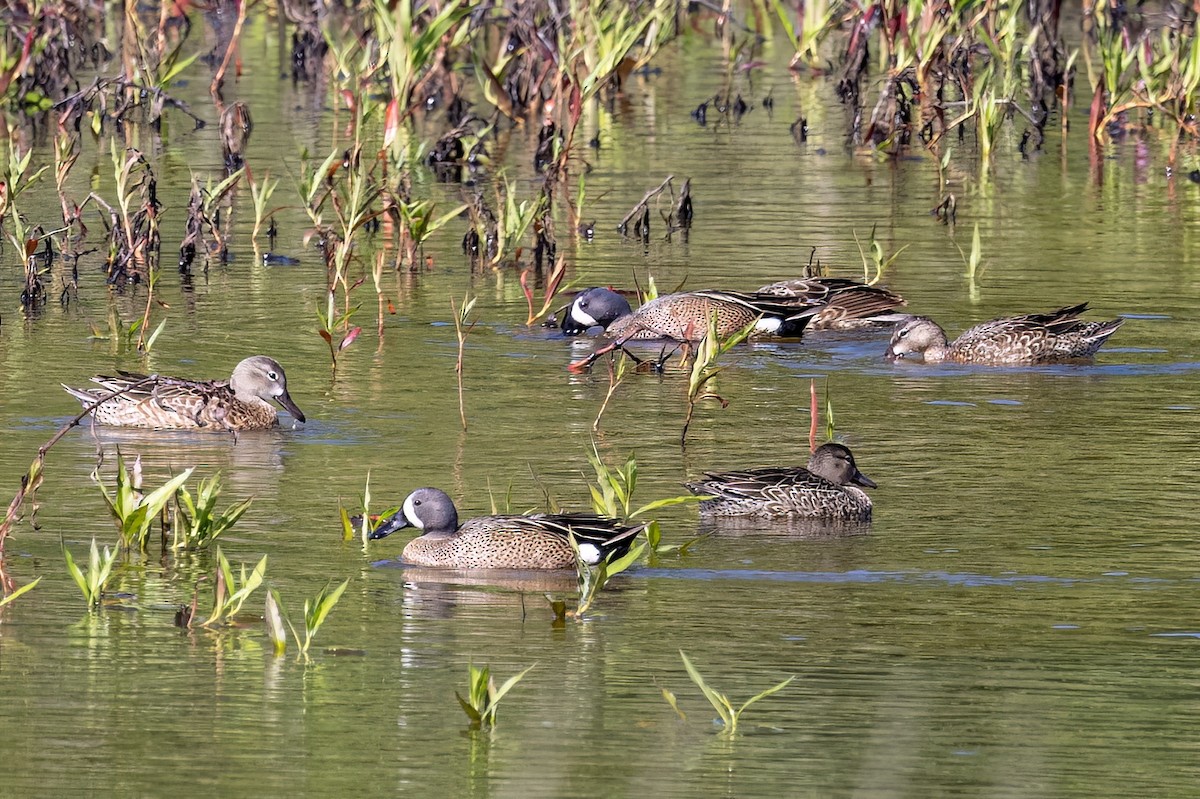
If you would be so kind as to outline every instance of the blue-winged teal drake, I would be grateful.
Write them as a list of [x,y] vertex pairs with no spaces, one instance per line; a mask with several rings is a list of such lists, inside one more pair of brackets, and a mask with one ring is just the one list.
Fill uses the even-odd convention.
[[828,443],[816,449],[806,467],[767,467],[725,472],[706,473],[705,479],[686,485],[694,494],[713,496],[700,502],[700,514],[706,516],[738,516],[785,517],[867,521],[871,519],[872,501],[859,486],[874,488],[876,484],[858,470],[852,452],[842,444]]
[[382,522],[370,537],[375,540],[411,525],[423,532],[403,548],[402,560],[413,565],[462,569],[552,569],[573,568],[576,560],[568,538],[574,534],[582,560],[589,564],[599,563],[611,554],[618,557],[626,553],[644,525],[628,526],[615,519],[592,514],[548,514],[492,516],[469,519],[460,526],[453,500],[444,492],[435,488],[420,488],[408,495],[400,510]]
[[770,284],[752,292],[705,290],[664,295],[633,310],[624,296],[610,289],[600,287],[588,289],[576,296],[562,322],[563,333],[573,335],[595,326],[603,327],[608,337],[617,340],[671,339],[686,342],[697,342],[707,334],[709,320],[715,313],[718,335],[725,337],[757,321],[756,334],[797,337],[806,329],[849,329],[867,324],[883,314],[882,322],[895,322],[896,318],[887,314],[905,303],[903,299],[887,290],[844,279],[832,278],[811,278]]
[[928,317],[910,317],[896,327],[886,354],[890,361],[920,356],[928,363],[951,362],[1000,365],[1040,364],[1092,357],[1102,345],[1124,322],[1122,318],[1101,322],[1083,321],[1077,317],[1087,310],[1087,302],[1046,313],[1000,318],[971,327],[951,343],[942,328]]
[[623,295],[606,288],[592,288],[583,292],[575,298],[562,324],[563,332],[571,336],[594,326],[602,327],[609,338],[620,341],[667,339],[683,342],[700,342],[707,334],[710,318],[715,316],[718,335],[724,338],[757,321],[755,333],[782,336],[800,337],[814,311],[805,301],[771,295],[712,290],[673,293],[656,298],[633,310]]
[[276,360],[260,355],[241,360],[228,381],[199,381],[159,376],[150,376],[120,371],[116,377],[101,375],[90,378],[100,389],[79,389],[62,386],[86,407],[115,391],[125,392],[101,403],[91,412],[96,422],[111,425],[163,429],[203,429],[219,431],[264,430],[277,424],[277,412],[271,401],[277,402],[302,423],[306,418],[288,394],[285,371]]

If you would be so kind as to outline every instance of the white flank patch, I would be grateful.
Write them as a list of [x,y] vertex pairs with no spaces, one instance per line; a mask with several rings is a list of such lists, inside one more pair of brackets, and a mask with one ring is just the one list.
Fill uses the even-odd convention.
[[572,305],[571,312],[572,319],[578,323],[590,328],[598,324],[594,318],[579,308],[578,301]]
[[402,509],[405,517],[411,525],[418,529],[424,529],[424,523],[417,517],[412,497],[410,495],[405,501]]
[[589,565],[594,565],[600,562],[602,558],[600,549],[595,545],[588,543],[583,543],[578,546],[580,558]]
[[774,334],[779,332],[783,325],[783,321],[779,318],[763,317],[758,320],[755,326],[755,330],[761,333]]

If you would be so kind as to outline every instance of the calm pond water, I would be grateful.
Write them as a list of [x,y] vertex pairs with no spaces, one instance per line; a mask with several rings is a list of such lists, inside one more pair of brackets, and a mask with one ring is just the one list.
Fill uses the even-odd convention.
[[[707,41],[689,34],[661,54],[662,74],[636,79],[609,114],[588,113],[586,138],[599,131],[584,216],[598,220],[594,242],[559,236],[576,286],[639,281],[746,289],[799,274],[813,246],[835,275],[862,275],[855,236],[900,253],[884,282],[954,331],[995,316],[1091,301],[1095,318],[1130,317],[1093,364],[1024,369],[894,366],[882,360],[886,334],[834,335],[738,348],[717,382],[730,407],[703,406],[684,454],[678,444],[687,379],[679,374],[630,377],[613,398],[594,441],[611,463],[637,453],[642,501],[677,494],[700,470],[805,460],[809,379],[831,394],[838,431],[877,484],[875,522],[863,536],[797,537],[755,528],[706,536],[681,557],[665,556],[617,578],[586,621],[555,628],[542,592],[569,596],[572,578],[479,579],[398,566],[403,535],[362,547],[341,542],[337,503],[355,504],[369,473],[377,510],[423,484],[446,488],[466,518],[506,502],[516,511],[543,507],[545,489],[564,507],[586,508],[592,423],[608,388],[603,370],[579,377],[565,367],[587,347],[523,325],[526,305],[514,272],[472,274],[457,247],[465,222],[432,241],[433,269],[388,278],[395,308],[380,342],[368,331],[345,352],[334,384],[313,312],[325,289],[322,263],[302,242],[303,213],[282,210],[280,251],[301,258],[299,266],[262,266],[249,247],[250,200],[244,195],[233,262],[185,284],[164,268],[165,331],[148,358],[92,336],[114,312],[127,321],[140,314],[145,294],[107,290],[94,255],[81,263],[78,298],[25,320],[17,310],[20,271],[9,247],[0,274],[0,484],[12,491],[36,450],[78,408],[58,386],[117,368],[216,378],[256,351],[279,358],[309,422],[296,430],[230,437],[75,429],[51,452],[37,519],[8,542],[9,566],[20,582],[44,580],[0,614],[0,794],[219,795],[643,796],[648,795],[981,796],[1193,795],[1200,772],[1200,625],[1195,485],[1197,408],[1200,186],[1165,177],[1158,146],[1118,145],[1092,173],[1082,131],[1023,160],[1008,130],[990,184],[978,182],[969,140],[951,163],[957,230],[929,216],[939,199],[936,163],[922,153],[893,162],[846,150],[842,112],[825,81],[788,75],[788,48],[767,45],[764,68],[733,77],[746,98],[775,97],[775,108],[700,127],[688,112],[723,87],[725,64]],[[235,564],[268,556],[267,576],[293,615],[329,580],[352,582],[317,638],[311,665],[273,656],[260,624],[215,631],[177,629],[172,618],[199,586],[202,611],[209,601],[212,556],[135,559],[114,578],[119,602],[89,616],[60,554],[116,538],[99,492],[89,480],[98,446],[112,459],[116,447],[142,458],[149,485],[184,467],[223,474],[227,500],[254,495],[253,507],[222,544]],[[277,80],[281,58],[274,27],[258,17],[247,27],[246,76],[228,92],[250,103],[256,124],[247,161],[283,179],[276,200],[291,205],[299,149],[325,152],[339,120],[311,88]],[[191,174],[217,174],[222,160],[214,126],[198,131],[171,113],[161,142],[130,134],[153,157],[164,205],[164,253],[178,245]],[[697,220],[690,234],[638,244],[613,232],[624,212],[668,174],[692,178]],[[490,664],[500,679],[537,664],[502,703],[495,733],[470,733],[455,700],[471,663]],[[737,739],[719,738],[713,713],[680,664],[679,650],[736,703],[794,674],[791,686],[747,710]],[[467,432],[458,422],[450,297],[478,296],[465,362]],[[535,132],[512,130],[505,157],[523,187],[532,187]],[[106,143],[86,139],[75,177],[82,195],[93,171],[102,188],[110,178]],[[692,508],[661,513],[668,538],[682,542],[703,531]],[[972,286],[961,258],[978,223],[986,268]],[[53,183],[41,184],[28,205],[56,219]],[[418,172],[419,190],[453,203],[457,193]],[[182,90],[199,113],[212,115],[201,80]],[[802,146],[788,132],[802,108],[813,134]],[[368,284],[358,292],[367,326],[375,304]],[[673,690],[686,722],[661,698]]]

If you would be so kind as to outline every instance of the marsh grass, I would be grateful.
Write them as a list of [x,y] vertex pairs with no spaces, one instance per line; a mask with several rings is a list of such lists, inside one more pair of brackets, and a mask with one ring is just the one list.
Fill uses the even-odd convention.
[[470,720],[471,729],[491,728],[496,725],[498,705],[508,693],[536,664],[532,665],[508,679],[498,689],[488,666],[477,668],[469,663],[467,692],[465,697],[456,691],[455,695],[460,705]]

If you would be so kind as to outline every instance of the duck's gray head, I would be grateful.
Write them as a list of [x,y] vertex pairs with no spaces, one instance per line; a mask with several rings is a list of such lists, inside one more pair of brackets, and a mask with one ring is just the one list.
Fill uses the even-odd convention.
[[258,355],[244,359],[237,365],[230,380],[230,387],[238,398],[243,401],[249,401],[255,397],[268,402],[277,402],[299,421],[304,422],[305,416],[291,398],[288,392],[285,372],[278,362],[266,356]]
[[597,287],[586,290],[577,295],[563,319],[561,326],[565,335],[577,335],[592,327],[598,326],[605,329],[617,319],[631,313],[631,306],[624,296],[608,288]]
[[816,449],[811,456],[808,465],[808,471],[838,485],[855,485],[872,488],[876,487],[876,483],[858,470],[853,456],[850,450],[841,444],[827,443]]
[[398,511],[379,525],[370,535],[371,540],[383,538],[400,529],[410,526],[414,527],[426,534],[453,534],[458,528],[457,512],[451,498],[444,492],[435,488],[421,488],[410,493]]
[[885,355],[890,361],[921,356],[929,349],[947,346],[947,336],[939,325],[927,317],[909,316],[898,324],[894,331],[888,348]]

